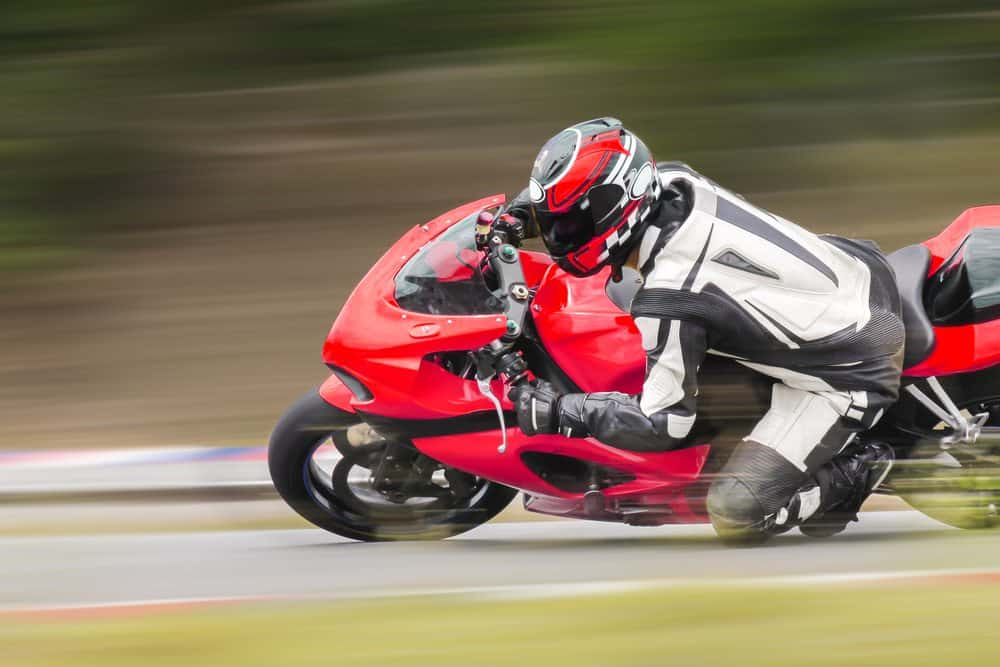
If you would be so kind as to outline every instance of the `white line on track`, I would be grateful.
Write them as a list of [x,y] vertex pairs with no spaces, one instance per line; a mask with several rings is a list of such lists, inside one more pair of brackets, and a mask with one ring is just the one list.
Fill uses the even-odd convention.
[[876,571],[757,577],[749,578],[685,578],[650,579],[460,587],[445,587],[359,592],[342,595],[327,595],[218,596],[132,600],[95,603],[23,605],[0,605],[0,615],[82,615],[121,612],[125,614],[180,608],[248,603],[287,602],[327,602],[341,600],[363,600],[414,597],[460,597],[474,599],[519,600],[547,599],[635,592],[690,587],[737,588],[797,587],[828,586],[850,584],[932,583],[939,582],[970,583],[1000,583],[1000,569],[939,569],[931,570]]

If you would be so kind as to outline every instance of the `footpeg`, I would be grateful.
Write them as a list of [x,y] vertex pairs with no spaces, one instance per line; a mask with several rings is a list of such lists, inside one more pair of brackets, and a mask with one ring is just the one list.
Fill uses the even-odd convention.
[[947,449],[952,445],[960,443],[971,444],[976,442],[983,428],[990,416],[989,411],[973,415],[971,419],[965,417],[942,386],[936,377],[931,376],[926,379],[927,384],[940,402],[940,405],[930,398],[914,384],[908,385],[905,389],[919,402],[927,409],[941,420],[950,430],[949,434],[941,438],[941,445],[943,449]]

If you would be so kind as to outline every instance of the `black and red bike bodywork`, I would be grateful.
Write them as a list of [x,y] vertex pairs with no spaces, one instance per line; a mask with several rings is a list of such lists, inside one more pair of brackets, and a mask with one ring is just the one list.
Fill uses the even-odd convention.
[[[496,235],[485,252],[475,249],[474,228],[478,212],[503,205],[502,195],[468,203],[404,234],[367,273],[346,303],[324,343],[323,359],[334,373],[286,414],[273,433],[269,458],[274,485],[294,509],[320,527],[358,539],[398,539],[448,536],[487,521],[522,490],[528,510],[558,515],[641,524],[705,522],[704,490],[732,443],[747,433],[767,407],[769,381],[728,360],[711,359],[702,366],[698,426],[688,447],[667,452],[635,452],[613,448],[593,439],[545,435],[527,437],[515,426],[506,386],[536,374],[566,391],[639,393],[646,359],[627,306],[639,283],[633,273],[614,284],[608,270],[588,278],[573,278],[554,265],[545,254],[512,247]],[[983,496],[980,478],[974,492],[938,473],[958,468],[968,476],[970,451],[978,470],[992,458],[982,446],[996,441],[988,424],[1000,405],[1000,206],[969,209],[937,237],[890,255],[903,301],[907,335],[904,392],[871,436],[891,442],[900,458],[918,462],[913,475],[895,488],[921,500],[945,489],[949,499],[942,518],[967,525],[987,525],[995,514],[992,491]],[[329,438],[337,451],[320,454]]]

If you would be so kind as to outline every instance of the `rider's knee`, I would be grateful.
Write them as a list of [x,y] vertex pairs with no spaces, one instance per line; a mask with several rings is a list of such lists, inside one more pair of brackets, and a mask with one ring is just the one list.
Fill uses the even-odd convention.
[[710,487],[707,499],[707,508],[714,527],[719,536],[731,542],[752,543],[762,541],[774,532],[776,515],[780,509],[786,506],[807,476],[773,449],[752,441],[745,441],[736,449],[719,476]]
[[765,523],[766,514],[763,507],[756,497],[746,481],[734,476],[727,475],[716,479],[710,486],[707,499],[707,508],[714,528],[718,535],[727,541],[753,543],[766,538]]

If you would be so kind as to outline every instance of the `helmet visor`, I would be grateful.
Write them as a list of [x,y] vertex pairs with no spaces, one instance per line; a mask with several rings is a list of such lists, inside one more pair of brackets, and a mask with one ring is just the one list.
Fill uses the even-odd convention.
[[601,231],[597,227],[606,228],[609,216],[620,206],[624,191],[618,184],[606,184],[591,188],[581,205],[572,207],[569,211],[562,213],[548,213],[534,206],[533,211],[543,239],[551,255],[555,257],[562,257],[579,249],[594,238]]
[[554,257],[563,257],[580,248],[594,238],[595,228],[593,218],[588,210],[580,210],[575,206],[571,211],[565,213],[553,214],[535,210],[535,216],[543,240],[550,254]]

